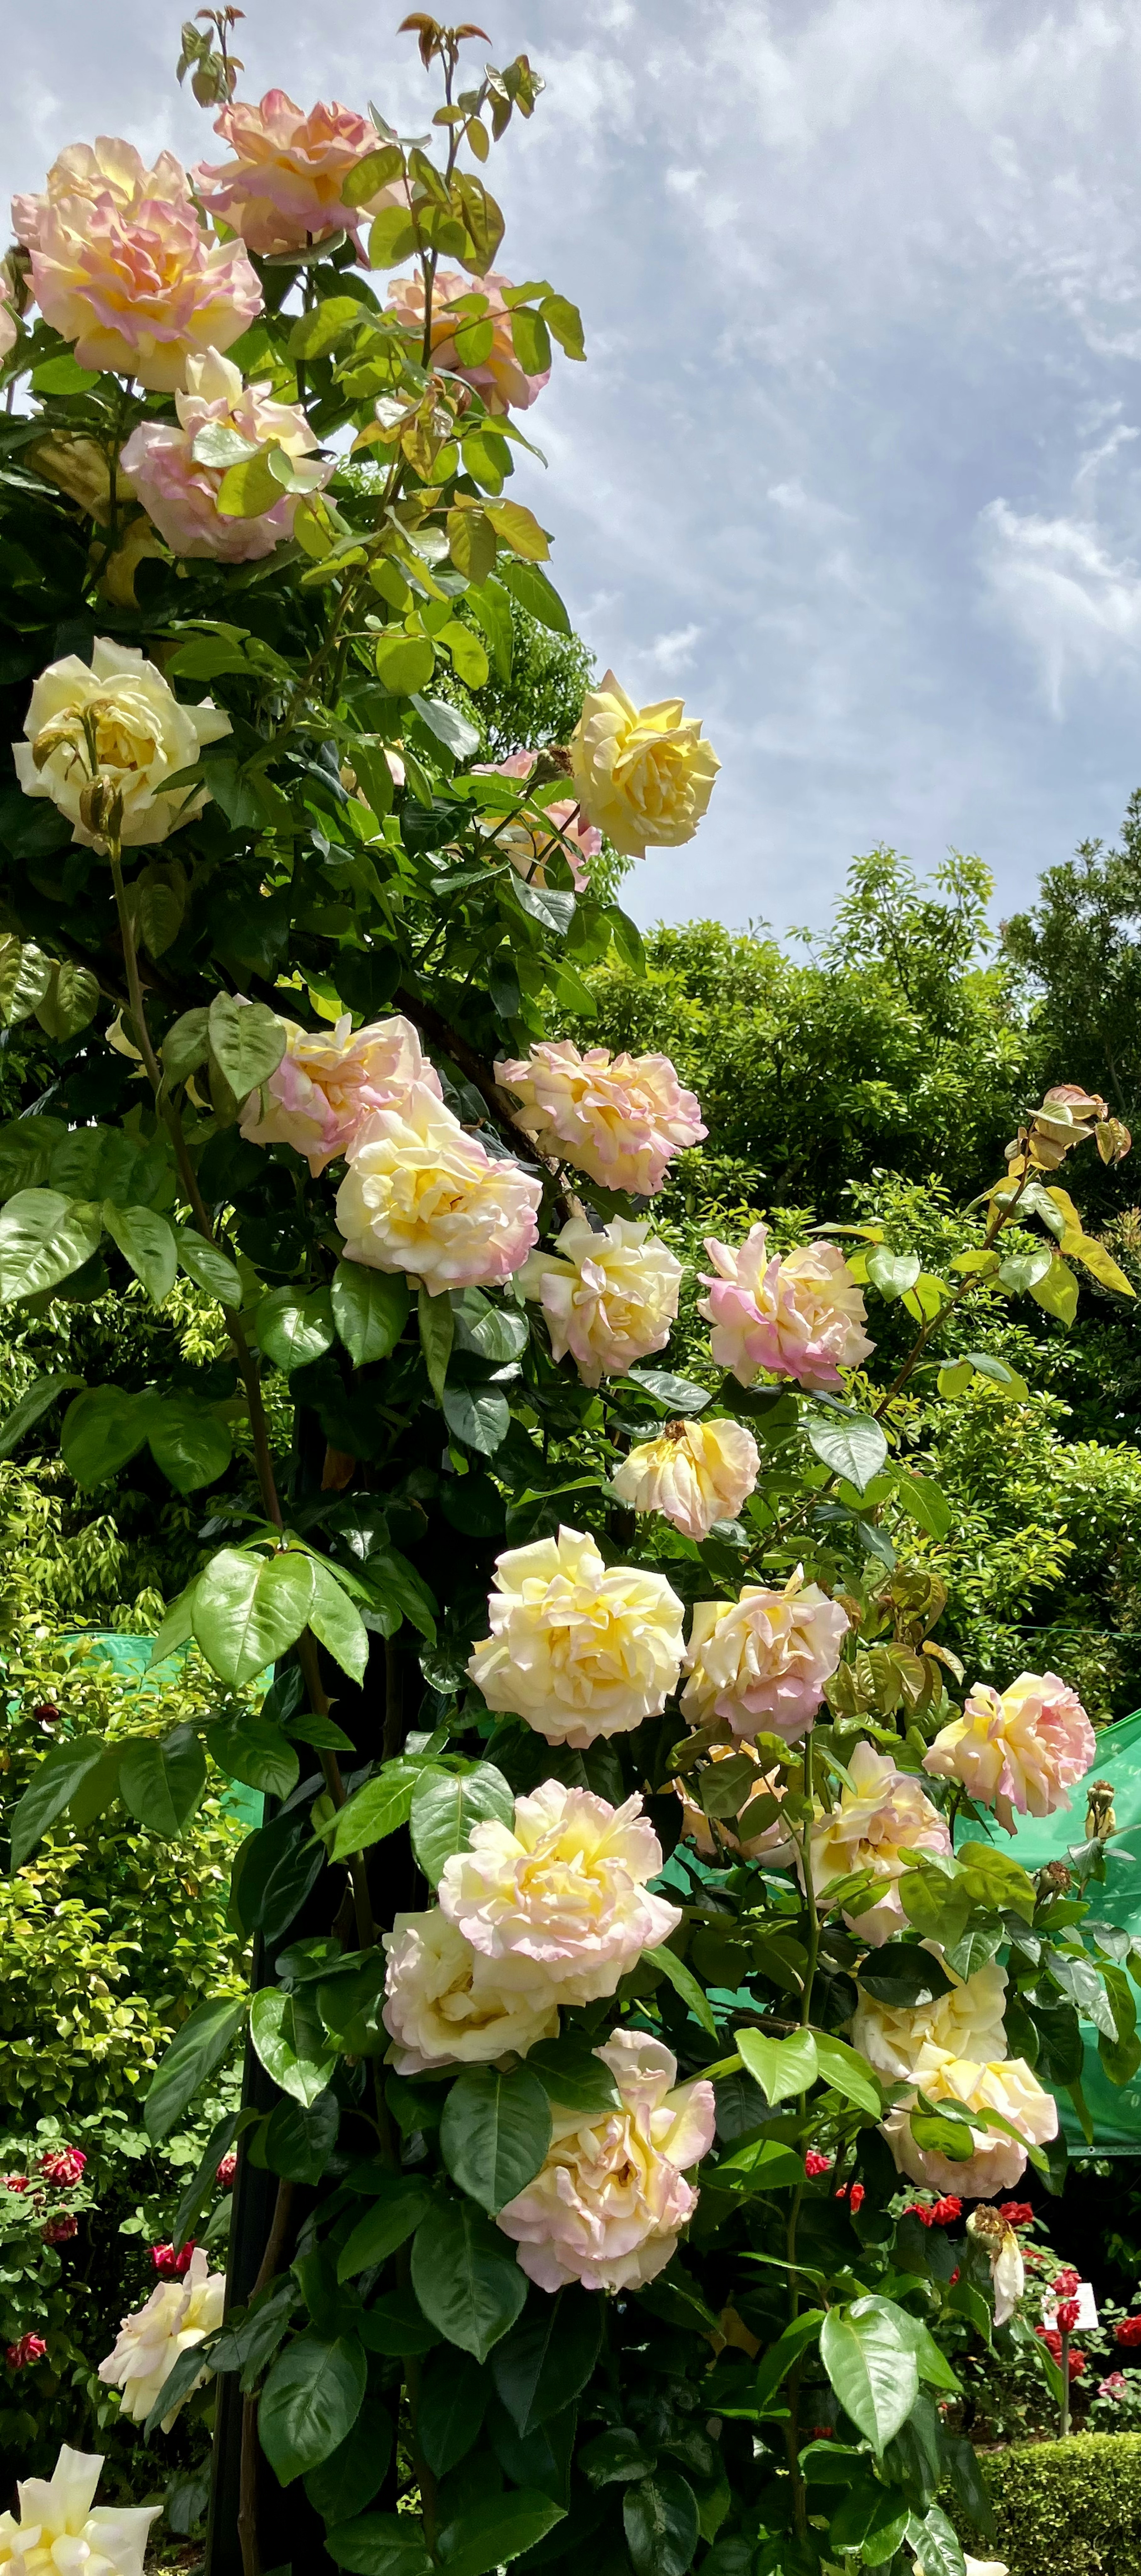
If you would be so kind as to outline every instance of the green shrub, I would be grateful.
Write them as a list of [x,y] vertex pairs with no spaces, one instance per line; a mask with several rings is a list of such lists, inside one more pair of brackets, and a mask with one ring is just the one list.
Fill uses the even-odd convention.
[[[1012,2576],[1116,2576],[1135,2576],[1141,2557],[1141,2434],[1086,2435],[1061,2441],[1013,2447],[984,2460],[985,2474],[995,2509],[997,2539],[986,2543],[987,2556],[1006,2562]],[[964,2529],[966,2547],[979,2549],[978,2535]]]

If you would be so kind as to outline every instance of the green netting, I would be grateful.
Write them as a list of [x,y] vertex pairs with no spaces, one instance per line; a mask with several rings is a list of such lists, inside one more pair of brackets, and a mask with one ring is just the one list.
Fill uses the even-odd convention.
[[[1111,2083],[1101,2066],[1094,2037],[1087,2036],[1082,2086],[1093,2123],[1095,2152],[1104,2155],[1141,2155],[1141,2075],[1121,2089]],[[1099,1732],[1093,1776],[1112,1781],[1118,1833],[1141,1828],[1141,1715],[1141,1711]],[[1084,1840],[1084,1792],[1080,1783],[1073,1793],[1073,1808],[1042,1819],[1018,1817],[1013,1845],[998,1829],[990,1836],[981,1825],[966,1825],[958,1844],[991,1839],[1010,1851],[1030,1871],[1053,1859],[1065,1860],[1069,1847]],[[1096,1914],[1141,1936],[1141,1830],[1129,1842],[1108,1847],[1106,1883],[1090,1890]],[[1057,2094],[1063,2130],[1072,2153],[1090,2152],[1067,2094]]]

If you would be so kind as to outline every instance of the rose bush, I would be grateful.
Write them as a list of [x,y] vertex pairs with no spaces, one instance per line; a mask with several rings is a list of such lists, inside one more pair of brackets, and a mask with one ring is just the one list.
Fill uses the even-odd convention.
[[[977,2228],[955,2284],[942,2231],[900,2208],[899,2171],[946,2205],[1062,2173],[1054,2083],[1080,2091],[1082,2006],[1118,2082],[1141,2064],[1123,1935],[1090,1902],[1115,1825],[1103,1800],[1063,1887],[960,1829],[1067,1796],[1093,1747],[1066,1681],[1035,1676],[993,1702],[941,1640],[946,1498],[907,1463],[912,1379],[986,1279],[1070,1308],[1077,1260],[1120,1295],[1129,1285],[1047,1176],[1062,1125],[1077,1146],[1106,1125],[1083,1095],[1030,1108],[948,1281],[867,1233],[709,1241],[699,1282],[643,1210],[708,1124],[668,1055],[578,1044],[564,1033],[601,958],[643,954],[614,892],[620,859],[694,838],[717,760],[680,703],[638,709],[608,673],[563,744],[498,770],[464,709],[511,666],[517,611],[566,632],[540,519],[504,487],[529,452],[518,423],[560,351],[582,358],[579,316],[548,282],[509,283],[487,160],[542,86],[526,56],[465,83],[478,29],[407,22],[444,97],[426,146],[353,109],[241,102],[224,9],[184,29],[183,62],[233,157],[187,180],[113,142],[68,152],[26,222],[2,417],[11,773],[1,799],[0,1010],[39,1030],[21,1116],[0,1127],[0,1301],[73,1320],[65,1357],[20,1393],[4,1446],[49,1436],[83,1493],[132,1475],[157,1513],[177,1497],[185,1581],[166,1605],[154,1658],[196,1649],[218,1685],[207,1715],[52,1743],[10,1818],[17,1875],[63,1816],[82,1832],[121,1812],[178,1844],[213,1762],[276,1805],[236,1858],[230,1920],[257,1948],[257,1990],[197,1998],[153,2077],[144,2118],[160,2143],[247,2039],[243,2106],[216,2121],[186,2186],[152,2296],[103,2365],[123,2423],[160,2428],[215,2409],[218,2494],[211,2576],[314,2560],[395,2576],[582,2559],[639,2576],[810,2576],[859,2551],[961,2573],[940,2487],[980,2500],[930,2392],[950,2388],[938,2337],[1033,2334]],[[95,1296],[146,1301],[156,1320],[146,1368],[94,1368],[82,1311]],[[236,2151],[226,2311],[191,2242]],[[870,1299],[902,1303],[915,1332],[877,1386]],[[703,1335],[683,1376],[668,1360],[683,1289],[704,1285]],[[172,1327],[181,1278],[212,1319],[190,1352]],[[984,1351],[964,1364],[1013,1402],[1023,1381]],[[1040,1250],[1008,1262],[1001,1237],[1035,1222]]]

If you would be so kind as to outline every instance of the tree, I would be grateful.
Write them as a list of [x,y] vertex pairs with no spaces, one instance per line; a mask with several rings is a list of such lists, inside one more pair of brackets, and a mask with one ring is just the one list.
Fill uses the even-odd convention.
[[[1081,843],[1074,858],[1044,871],[1036,905],[1002,924],[1003,951],[1027,979],[1049,1079],[1056,1080],[1063,1047],[1070,1078],[1103,1093],[1118,1116],[1129,1122],[1141,1102],[1141,1047],[1137,1035],[1141,1005],[1141,792],[1131,797],[1122,828],[1123,848],[1106,851],[1098,839]],[[1102,1204],[1121,1206],[1120,1191],[1106,1184]]]

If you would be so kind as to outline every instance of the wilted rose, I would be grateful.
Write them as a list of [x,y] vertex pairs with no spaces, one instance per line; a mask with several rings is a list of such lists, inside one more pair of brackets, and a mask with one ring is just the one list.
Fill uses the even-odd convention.
[[759,1472],[759,1454],[751,1433],[732,1420],[716,1419],[710,1422],[681,1418],[667,1423],[655,1438],[632,1449],[612,1478],[613,1490],[639,1513],[658,1512],[696,1541],[703,1539],[717,1522],[735,1520],[746,1497],[754,1490]]

